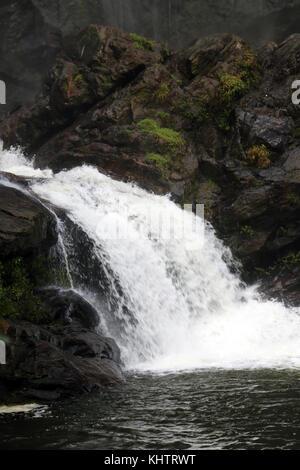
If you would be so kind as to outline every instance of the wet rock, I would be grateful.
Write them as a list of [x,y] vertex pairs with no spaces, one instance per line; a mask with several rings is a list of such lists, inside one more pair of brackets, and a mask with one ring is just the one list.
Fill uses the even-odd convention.
[[250,145],[260,144],[262,143],[274,150],[283,150],[288,142],[293,126],[293,121],[291,117],[283,117],[279,118],[274,116],[262,115],[240,111],[237,114],[237,118],[238,124],[241,128]]
[[289,173],[298,172],[300,171],[300,148],[296,148],[296,149],[290,151],[284,164],[283,165],[284,170]]
[[120,383],[124,380],[122,374],[120,366],[120,352],[114,340],[103,336],[98,330],[99,316],[95,309],[86,301],[73,291],[62,291],[58,289],[48,289],[41,292],[41,298],[45,308],[52,319],[51,323],[40,325],[19,321],[7,320],[6,335],[11,339],[7,347],[7,365],[1,367],[0,374],[2,386],[1,401],[8,401],[12,400],[21,401],[34,398],[43,402],[69,398],[84,393],[90,392],[104,386]]
[[34,251],[43,250],[45,251],[55,244],[57,239],[56,228],[56,223],[52,215],[39,202],[32,199],[31,197],[20,190],[2,185],[0,185],[0,243],[1,257],[7,257],[15,255],[22,256],[26,255]]
[[87,329],[91,329],[96,328],[99,324],[99,316],[96,310],[90,304],[74,291],[55,288],[47,288],[40,291],[40,296],[44,304],[44,308],[48,311],[52,319],[60,321],[71,322],[75,320],[80,323],[81,326]]

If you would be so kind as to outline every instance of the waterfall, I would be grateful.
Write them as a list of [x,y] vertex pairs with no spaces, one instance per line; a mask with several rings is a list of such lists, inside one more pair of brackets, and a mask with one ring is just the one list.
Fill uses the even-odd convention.
[[[80,227],[92,242],[94,259],[100,264],[108,264],[107,275],[110,279],[107,296],[113,296],[117,301],[111,311],[101,312],[105,317],[102,323],[119,344],[125,364],[129,369],[150,370],[180,370],[198,368],[258,368],[266,367],[279,368],[300,367],[300,310],[296,308],[287,308],[280,302],[264,300],[258,293],[256,288],[244,286],[237,275],[233,274],[229,267],[232,260],[230,252],[216,236],[212,227],[190,212],[184,211],[166,196],[157,196],[146,191],[133,184],[116,181],[98,172],[96,168],[84,166],[54,174],[49,170],[34,169],[32,162],[25,159],[19,150],[0,151],[0,169],[31,178],[30,189],[37,197],[64,209],[73,223]],[[171,221],[168,227],[173,230],[163,232],[161,221]],[[196,222],[201,229],[193,230]],[[77,286],[83,290],[87,286]]]

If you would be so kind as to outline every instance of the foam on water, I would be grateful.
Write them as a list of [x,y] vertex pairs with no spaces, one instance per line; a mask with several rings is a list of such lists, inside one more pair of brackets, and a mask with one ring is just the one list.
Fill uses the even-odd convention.
[[4,406],[0,406],[0,415],[3,414],[9,414],[24,413],[28,413],[34,411],[36,412],[37,410],[41,411],[45,409],[47,407],[37,404],[25,404],[27,405]]

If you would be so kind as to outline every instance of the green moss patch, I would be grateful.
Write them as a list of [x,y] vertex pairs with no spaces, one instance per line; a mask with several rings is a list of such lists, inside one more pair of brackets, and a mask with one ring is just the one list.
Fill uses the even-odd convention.
[[154,51],[154,41],[146,39],[145,37],[138,35],[134,33],[131,33],[130,35],[132,39],[135,46],[140,49],[152,52]]
[[147,118],[139,122],[137,126],[140,131],[144,133],[153,135],[165,141],[172,150],[181,149],[185,146],[185,142],[183,138],[180,133],[170,128],[164,128],[160,127],[158,123],[155,120]]
[[45,315],[42,310],[40,301],[34,291],[34,285],[31,279],[27,268],[22,258],[18,257],[6,262],[0,262],[0,317],[13,320],[25,320],[39,323],[45,319]]
[[154,153],[148,153],[146,156],[147,159],[154,163],[157,168],[161,170],[162,173],[164,173],[170,168],[171,164],[171,160],[170,156],[166,155],[162,155]]
[[240,230],[240,234],[244,236],[245,238],[249,238],[248,239],[253,237],[255,233],[251,226],[245,225],[246,226],[242,226]]

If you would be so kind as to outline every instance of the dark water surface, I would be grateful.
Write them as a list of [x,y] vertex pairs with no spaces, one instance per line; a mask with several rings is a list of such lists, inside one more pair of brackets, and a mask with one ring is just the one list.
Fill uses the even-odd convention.
[[158,449],[166,450],[185,449],[198,450],[207,449],[300,449],[300,372],[264,370],[256,371],[230,371],[211,370],[161,376],[145,375],[129,375],[126,386],[111,388],[88,397],[83,397],[72,402],[44,408],[26,414],[0,415],[0,449],[23,449],[86,449],[125,450]]

